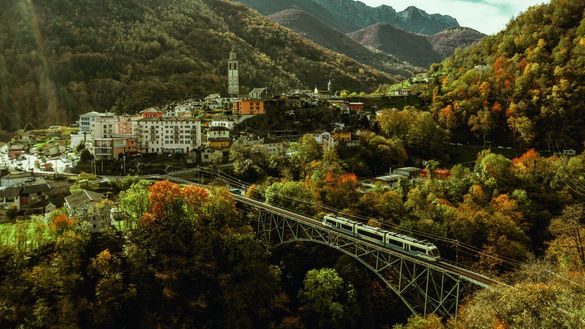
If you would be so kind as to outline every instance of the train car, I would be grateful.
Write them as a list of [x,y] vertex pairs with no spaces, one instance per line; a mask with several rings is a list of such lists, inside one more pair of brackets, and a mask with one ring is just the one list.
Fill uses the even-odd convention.
[[350,233],[355,234],[355,228],[359,223],[343,217],[338,217],[334,215],[329,214],[324,216],[323,223],[324,225],[341,230],[346,231]]
[[393,232],[359,223],[343,217],[339,217],[332,214],[328,214],[324,216],[322,223],[327,226],[344,231],[353,235],[369,241],[382,244],[395,249],[399,249],[412,255],[432,261],[436,261],[440,259],[440,255],[436,246],[429,242],[415,239],[405,235]]
[[361,237],[365,239],[370,241],[379,243],[384,244],[386,243],[386,235],[388,231],[381,229],[362,224],[358,224],[355,228],[355,233]]

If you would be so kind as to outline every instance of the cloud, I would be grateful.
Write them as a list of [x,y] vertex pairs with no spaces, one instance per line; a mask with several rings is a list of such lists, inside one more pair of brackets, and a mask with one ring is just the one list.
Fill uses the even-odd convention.
[[506,15],[514,15],[515,13],[515,8],[513,4],[508,1],[504,0],[505,1],[491,0],[453,0],[453,1],[470,3],[486,5],[494,8],[500,13]]
[[460,25],[473,28],[481,32],[488,34],[496,33],[505,28],[506,24],[515,16],[526,10],[529,6],[541,3],[547,0],[358,0],[370,6],[378,6],[384,4],[391,6],[398,11],[404,10],[407,7],[412,5],[424,10],[430,14],[438,13],[445,15],[449,15],[457,19]]

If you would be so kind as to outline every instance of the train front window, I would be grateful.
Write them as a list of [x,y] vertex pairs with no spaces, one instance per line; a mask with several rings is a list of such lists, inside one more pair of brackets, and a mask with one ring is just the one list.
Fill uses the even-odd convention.
[[411,245],[410,248],[411,251],[414,252],[426,254],[426,251],[423,249],[419,247]]
[[438,249],[434,248],[433,248],[429,250],[429,253],[431,256],[438,257],[440,256]]

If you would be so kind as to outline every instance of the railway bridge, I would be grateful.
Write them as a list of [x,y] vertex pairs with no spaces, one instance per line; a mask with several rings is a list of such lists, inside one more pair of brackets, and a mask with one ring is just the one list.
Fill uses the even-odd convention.
[[269,249],[273,249],[296,242],[309,242],[321,244],[335,249],[352,257],[378,276],[405,304],[411,312],[424,315],[432,313],[447,316],[455,316],[462,296],[467,291],[479,288],[488,288],[503,284],[493,279],[443,261],[434,262],[416,257],[401,250],[375,243],[324,225],[320,221],[249,198],[234,194],[235,200],[241,204],[257,210],[256,234],[259,241]]
[[[352,257],[378,276],[381,281],[398,296],[412,313],[425,315],[433,313],[445,316],[456,316],[459,304],[463,295],[470,290],[481,288],[489,288],[504,284],[493,279],[450,263],[444,260],[432,261],[417,257],[402,250],[364,240],[358,236],[323,225],[321,221],[284,209],[233,193],[234,199],[241,205],[255,211],[257,218],[255,225],[257,238],[266,248],[273,249],[296,242],[309,242],[321,244],[335,249]],[[165,179],[206,187],[177,177],[165,176]]]

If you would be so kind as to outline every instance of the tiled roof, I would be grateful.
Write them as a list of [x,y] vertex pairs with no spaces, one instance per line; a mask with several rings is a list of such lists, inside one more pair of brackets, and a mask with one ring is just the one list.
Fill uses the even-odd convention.
[[88,203],[92,202],[97,202],[103,200],[105,197],[101,194],[96,192],[85,190],[77,192],[65,197],[65,201],[69,208],[75,209]]

